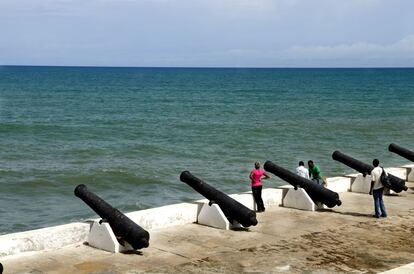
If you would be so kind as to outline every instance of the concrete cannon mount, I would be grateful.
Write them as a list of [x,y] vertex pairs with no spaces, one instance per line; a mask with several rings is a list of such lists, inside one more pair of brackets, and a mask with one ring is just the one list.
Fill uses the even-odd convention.
[[246,230],[226,231],[195,224],[185,224],[150,230],[151,236],[150,247],[137,252],[131,252],[127,254],[111,253],[96,249],[80,243],[58,249],[24,253],[0,258],[6,273],[241,273],[245,272],[264,273],[290,273],[315,272],[319,273],[364,272],[370,273],[386,271],[412,262],[414,258],[414,183],[407,183],[409,190],[397,196],[385,196],[384,199],[389,215],[386,219],[373,219],[373,201],[370,195],[347,192],[339,193],[343,202],[342,206],[315,212],[284,208],[276,205],[268,206],[265,213],[258,214],[259,224]]

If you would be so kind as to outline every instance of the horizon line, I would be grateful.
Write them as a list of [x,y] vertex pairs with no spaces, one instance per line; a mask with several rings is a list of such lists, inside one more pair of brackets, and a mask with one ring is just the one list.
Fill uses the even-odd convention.
[[170,69],[413,69],[414,67],[396,66],[385,66],[369,67],[371,66],[349,67],[345,66],[343,67],[339,66],[335,66],[329,67],[330,66],[310,67],[302,66],[294,67],[266,67],[232,66],[106,66],[84,65],[23,65],[19,64],[7,65],[1,65],[0,63],[0,67],[40,67],[75,68],[134,68],[155,69],[159,68]]

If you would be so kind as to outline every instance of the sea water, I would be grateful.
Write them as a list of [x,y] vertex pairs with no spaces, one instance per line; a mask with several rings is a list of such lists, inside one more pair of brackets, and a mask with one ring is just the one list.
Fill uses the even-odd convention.
[[[250,190],[249,173],[255,161],[270,160],[293,171],[299,161],[313,159],[326,176],[337,176],[355,172],[330,158],[332,153],[336,149],[368,163],[378,157],[384,166],[400,166],[408,161],[386,150],[391,141],[414,150],[414,69],[263,69],[189,68],[101,68],[59,67],[0,67],[0,234],[20,231],[76,221],[95,216],[91,209],[72,193],[77,184],[86,184],[88,188],[122,211],[127,212],[202,198],[179,179],[180,173],[186,169],[224,192],[235,193]],[[274,177],[264,183],[266,187],[274,187],[285,183]]]

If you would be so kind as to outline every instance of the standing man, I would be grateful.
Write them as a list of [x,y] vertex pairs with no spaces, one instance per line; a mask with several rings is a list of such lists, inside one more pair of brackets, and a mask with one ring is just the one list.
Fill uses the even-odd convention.
[[249,177],[251,181],[251,186],[254,199],[257,205],[257,211],[260,212],[264,212],[265,210],[264,204],[261,196],[262,190],[262,184],[261,179],[263,176],[265,180],[266,179],[270,178],[263,169],[260,169],[260,164],[259,162],[255,162],[255,169],[253,169],[250,173]]
[[373,195],[374,201],[375,213],[374,217],[378,218],[381,217],[387,217],[387,215],[383,200],[383,194],[384,186],[380,180],[382,172],[386,172],[379,166],[379,160],[374,158],[373,163],[374,168],[371,172],[371,178],[372,178],[370,190],[369,195]]
[[300,160],[299,165],[296,169],[296,174],[306,179],[309,179],[309,173],[308,169],[304,166],[304,162]]
[[318,166],[314,164],[315,163],[311,160],[308,161],[309,173],[309,177],[312,177],[312,181],[320,185],[323,185],[323,181],[321,172]]

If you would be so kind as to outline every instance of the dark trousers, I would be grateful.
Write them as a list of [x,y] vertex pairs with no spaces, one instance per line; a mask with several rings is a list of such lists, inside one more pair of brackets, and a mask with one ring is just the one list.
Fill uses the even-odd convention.
[[312,178],[311,180],[319,185],[323,185],[323,181],[322,178],[316,177],[318,178]]
[[262,186],[254,186],[256,187],[252,187],[252,191],[254,199],[257,205],[257,211],[264,211],[265,209],[263,201],[261,196],[262,192]]

